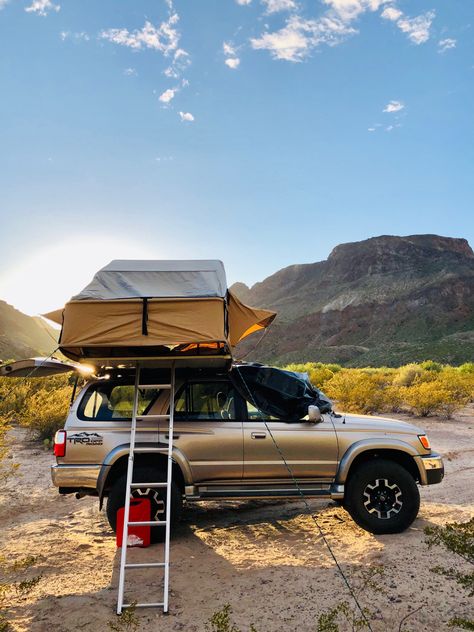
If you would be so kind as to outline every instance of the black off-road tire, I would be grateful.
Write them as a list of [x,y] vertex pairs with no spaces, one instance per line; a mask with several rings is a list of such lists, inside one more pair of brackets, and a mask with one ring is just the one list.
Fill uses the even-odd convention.
[[[110,490],[108,498],[106,511],[109,524],[115,534],[116,530],[117,510],[125,506],[125,500],[126,474],[122,474],[115,482]],[[138,498],[150,498],[151,504],[151,520],[157,519],[164,520],[166,517],[166,488],[144,488],[133,489],[132,496]],[[137,467],[134,472],[133,482],[166,482],[166,473],[151,467]],[[183,502],[181,492],[175,482],[172,480],[171,493],[171,528],[179,521],[182,511]],[[165,526],[158,526],[156,527],[151,527],[151,542],[163,542],[165,535]]]
[[344,505],[355,522],[364,529],[375,534],[388,534],[399,533],[407,529],[417,517],[420,504],[420,497],[418,487],[413,477],[404,467],[393,461],[377,458],[372,461],[361,464],[351,474],[345,491]]

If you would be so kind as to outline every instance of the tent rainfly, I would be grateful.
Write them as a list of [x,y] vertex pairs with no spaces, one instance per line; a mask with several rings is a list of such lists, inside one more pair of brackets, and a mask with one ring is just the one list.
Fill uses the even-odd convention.
[[266,328],[276,316],[275,312],[246,306],[228,289],[223,263],[216,260],[163,261],[115,260],[97,272],[90,284],[68,302],[64,308],[42,315],[62,326],[59,348],[62,353],[73,360],[122,357],[149,357],[192,354],[219,355],[229,354],[236,344],[251,333]]

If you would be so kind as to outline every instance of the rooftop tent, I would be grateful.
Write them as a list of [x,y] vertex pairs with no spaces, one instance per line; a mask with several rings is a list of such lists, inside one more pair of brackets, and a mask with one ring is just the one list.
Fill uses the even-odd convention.
[[203,355],[230,355],[232,347],[249,334],[266,327],[272,322],[276,314],[270,311],[251,308],[243,304],[228,290],[223,264],[219,261],[136,261],[116,260],[100,270],[86,288],[70,300],[63,309],[43,315],[61,325],[60,350],[68,357],[75,360],[88,358],[139,357],[192,354]]
[[230,373],[230,378],[238,392],[249,402],[265,414],[283,420],[300,420],[308,414],[308,405],[317,405],[321,413],[331,412],[332,403],[324,394],[311,383],[307,374],[283,370],[254,363],[249,364],[234,364]]

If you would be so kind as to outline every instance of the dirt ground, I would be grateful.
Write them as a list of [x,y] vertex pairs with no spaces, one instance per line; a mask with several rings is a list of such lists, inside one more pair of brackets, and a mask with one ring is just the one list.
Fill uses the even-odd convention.
[[[138,610],[139,630],[206,632],[211,615],[228,603],[232,606],[234,624],[243,632],[253,623],[258,632],[315,632],[318,615],[343,600],[353,604],[314,523],[301,502],[255,502],[199,503],[188,506],[172,541],[170,616],[151,610]],[[97,499],[59,496],[51,484],[49,469],[53,456],[25,438],[24,430],[13,431],[11,457],[21,466],[14,478],[0,492],[1,551],[10,563],[30,555],[39,557],[33,567],[17,574],[18,581],[42,574],[40,582],[25,596],[12,596],[6,606],[13,631],[107,631],[109,622],[116,622],[115,609],[117,592],[119,553],[103,512],[99,512]],[[429,550],[424,542],[424,526],[469,519],[474,513],[474,407],[468,408],[451,421],[429,419],[421,421],[435,449],[444,455],[447,474],[442,484],[421,489],[422,503],[419,517],[408,531],[399,535],[373,536],[356,526],[345,511],[330,501],[310,501],[311,507],[345,572],[358,587],[367,569],[380,568],[384,573],[378,580],[382,593],[367,587],[360,594],[361,603],[375,613],[373,631],[398,631],[400,619],[413,612],[400,629],[421,632],[448,630],[447,621],[455,615],[474,616],[472,602],[456,584],[433,573],[430,569],[438,564],[461,567],[459,562],[439,548]],[[162,600],[160,572],[133,570],[130,597],[145,600]],[[146,549],[132,549],[129,561],[161,560],[162,544]]]

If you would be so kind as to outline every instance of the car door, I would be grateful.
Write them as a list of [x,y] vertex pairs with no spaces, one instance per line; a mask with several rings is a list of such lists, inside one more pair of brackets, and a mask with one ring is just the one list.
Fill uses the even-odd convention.
[[242,400],[228,379],[189,379],[177,392],[175,400],[174,439],[175,448],[181,451],[190,465],[194,483],[241,480],[243,475],[243,451]]
[[336,433],[330,416],[326,415],[322,421],[316,424],[303,419],[299,421],[283,421],[265,415],[247,401],[243,423],[244,445],[244,481],[256,479],[292,479],[282,458],[281,453],[295,478],[316,481],[327,481],[335,478],[338,454]]

